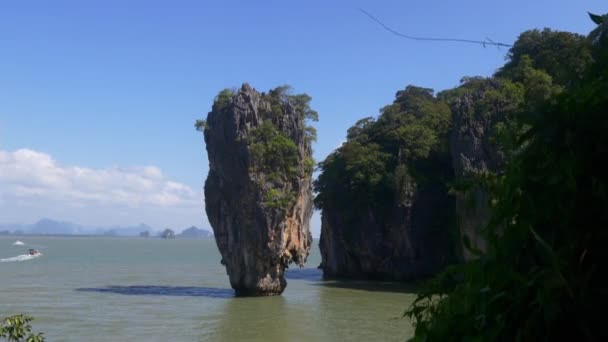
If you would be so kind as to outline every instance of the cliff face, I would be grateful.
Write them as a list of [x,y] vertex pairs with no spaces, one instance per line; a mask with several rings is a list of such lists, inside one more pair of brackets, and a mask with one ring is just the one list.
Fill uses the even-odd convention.
[[322,210],[322,224],[320,247],[323,260],[321,266],[326,277],[338,277],[385,280],[411,280],[432,275],[456,259],[454,244],[455,228],[453,224],[454,199],[448,192],[446,179],[452,178],[451,160],[448,151],[448,133],[451,117],[450,109],[443,101],[435,97],[432,89],[409,86],[404,90],[397,92],[393,103],[383,108],[379,117],[362,119],[348,130],[347,141],[319,165],[322,171],[314,185],[318,193],[315,201],[317,207]]
[[431,276],[449,264],[462,258],[471,259],[472,255],[461,242],[466,234],[474,248],[484,250],[486,246],[480,230],[488,223],[490,213],[488,192],[476,185],[453,195],[452,186],[461,183],[474,183],[482,174],[500,172],[504,167],[506,157],[499,146],[506,142],[515,126],[510,122],[521,103],[522,96],[520,88],[507,81],[479,78],[469,78],[460,87],[442,93],[436,97],[427,89],[411,87],[397,93],[395,103],[382,109],[380,117],[361,120],[349,130],[348,140],[321,164],[322,173],[315,184],[318,194],[316,204],[322,211],[321,253],[323,258],[321,267],[327,277],[409,280]]
[[359,213],[358,218],[348,223],[344,222],[341,210],[328,206],[322,210],[322,228],[320,240],[320,248],[323,260],[321,266],[325,277],[330,277],[381,280],[412,280],[431,276],[454,260],[453,238],[449,230],[445,228],[454,209],[454,200],[446,195],[447,191],[440,183],[419,185],[414,184],[403,192],[400,200],[392,205],[391,209],[385,214],[375,213],[371,210]]
[[[453,127],[450,139],[450,148],[455,180],[462,182],[473,180],[477,177],[489,173],[499,173],[504,169],[506,157],[496,141],[497,135],[497,124],[505,122],[519,103],[515,100],[511,100],[503,98],[493,98],[494,94],[500,91],[503,86],[497,81],[492,79],[476,80],[474,85],[468,89],[451,103],[451,107],[453,115]],[[461,239],[466,235],[471,242],[471,246],[482,251],[486,251],[486,242],[483,237],[480,230],[487,225],[490,218],[489,194],[477,184],[472,187],[456,195],[456,210]],[[465,260],[469,260],[474,257],[463,245],[462,252]]]
[[292,262],[302,266],[308,255],[312,239],[309,227],[309,222],[312,212],[311,168],[307,166],[311,159],[312,150],[306,134],[305,115],[284,95],[271,96],[259,93],[245,83],[237,93],[220,93],[207,119],[204,133],[210,168],[205,185],[205,208],[231,284],[237,295],[280,295],[287,286],[283,271]]

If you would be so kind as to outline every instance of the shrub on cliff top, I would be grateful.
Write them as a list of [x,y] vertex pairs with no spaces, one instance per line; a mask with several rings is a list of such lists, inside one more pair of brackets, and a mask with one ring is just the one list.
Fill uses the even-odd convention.
[[270,101],[274,113],[279,115],[282,111],[282,106],[288,103],[294,107],[297,113],[301,115],[305,120],[318,121],[318,113],[309,106],[312,99],[308,94],[292,94],[292,87],[289,85],[282,85],[270,90],[267,97]]
[[235,92],[231,89],[225,88],[219,92],[215,99],[214,98],[213,110],[220,110],[228,106],[231,102]]

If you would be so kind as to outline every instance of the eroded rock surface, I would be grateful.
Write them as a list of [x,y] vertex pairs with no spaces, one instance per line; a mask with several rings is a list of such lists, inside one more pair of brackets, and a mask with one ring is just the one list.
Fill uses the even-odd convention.
[[279,92],[261,94],[245,83],[237,92],[223,91],[217,98],[205,124],[204,133],[210,168],[205,185],[205,209],[232,286],[238,295],[277,295],[282,293],[286,286],[284,270],[292,262],[302,267],[308,256],[312,240],[309,223],[312,212],[312,188],[311,184],[312,160],[311,140],[307,135],[306,117],[300,107],[290,97]]
[[[507,118],[520,103],[494,99],[491,94],[500,89],[502,85],[499,81],[492,79],[484,79],[479,81],[450,104],[453,116],[453,128],[451,133],[450,148],[455,180],[459,182],[470,182],[478,184],[477,179],[485,174],[494,174],[502,172],[505,166],[506,157],[497,141],[496,123],[504,122]],[[490,218],[491,210],[489,203],[490,199],[487,190],[478,185],[472,187],[456,195],[456,212],[462,240],[466,236],[470,241],[472,247],[481,251],[486,251],[486,242],[481,231],[487,224]],[[468,249],[463,246],[462,251],[465,260],[469,260],[474,257]]]
[[397,92],[393,104],[383,108],[379,117],[362,119],[348,130],[346,142],[320,164],[321,173],[315,184],[318,193],[316,204],[323,214],[320,244],[322,259],[321,267],[325,277],[383,280],[413,280],[431,276],[456,259],[454,244],[454,198],[448,192],[446,179],[452,178],[451,158],[447,150],[449,122],[451,118],[450,107],[435,96],[432,89],[409,86]]
[[445,195],[444,190],[439,184],[416,185],[404,194],[403,200],[396,202],[387,215],[379,215],[370,210],[359,214],[355,224],[345,222],[341,211],[327,206],[323,209],[320,245],[322,260],[320,267],[327,278],[344,278],[374,280],[390,280],[405,281],[425,278],[433,275],[454,260],[453,239],[442,224],[453,211],[454,201]]

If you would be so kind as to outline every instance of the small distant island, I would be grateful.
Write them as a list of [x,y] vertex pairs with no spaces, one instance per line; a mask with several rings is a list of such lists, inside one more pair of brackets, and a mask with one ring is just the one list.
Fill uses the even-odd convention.
[[200,229],[194,226],[184,229],[181,233],[177,235],[177,238],[199,238],[210,239],[214,237],[214,236],[212,232],[208,230]]
[[11,224],[0,224],[0,236],[5,236],[9,235],[14,236],[28,235],[51,236],[106,236],[129,237],[155,238],[164,237],[163,233],[168,229],[172,233],[170,238],[187,239],[206,239],[213,238],[213,232],[193,226],[177,231],[168,228],[164,230],[156,229],[144,223],[134,226],[86,227],[70,222],[44,218],[32,224],[25,224],[21,223]]

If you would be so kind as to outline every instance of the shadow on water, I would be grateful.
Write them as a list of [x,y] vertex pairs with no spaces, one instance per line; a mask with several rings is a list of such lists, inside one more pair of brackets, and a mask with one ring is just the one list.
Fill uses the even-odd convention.
[[121,286],[111,285],[106,287],[96,288],[77,288],[76,291],[85,292],[91,292],[106,293],[126,295],[140,295],[163,296],[183,296],[217,298],[231,298],[235,297],[232,289],[204,287],[165,286],[142,285],[126,286]]
[[295,268],[293,269],[287,269],[285,273],[285,278],[293,280],[302,280],[314,282],[312,285],[321,287],[336,288],[360,290],[378,292],[416,293],[417,283],[410,283],[389,281],[369,280],[335,279],[324,279],[322,270],[315,268]]
[[417,285],[412,283],[378,281],[366,280],[325,280],[312,285],[331,288],[344,289],[358,290],[376,292],[410,293],[416,293]]
[[285,272],[285,277],[288,279],[298,280],[317,281],[321,281],[323,278],[323,274],[321,270],[316,268],[295,268],[291,269],[287,269]]

